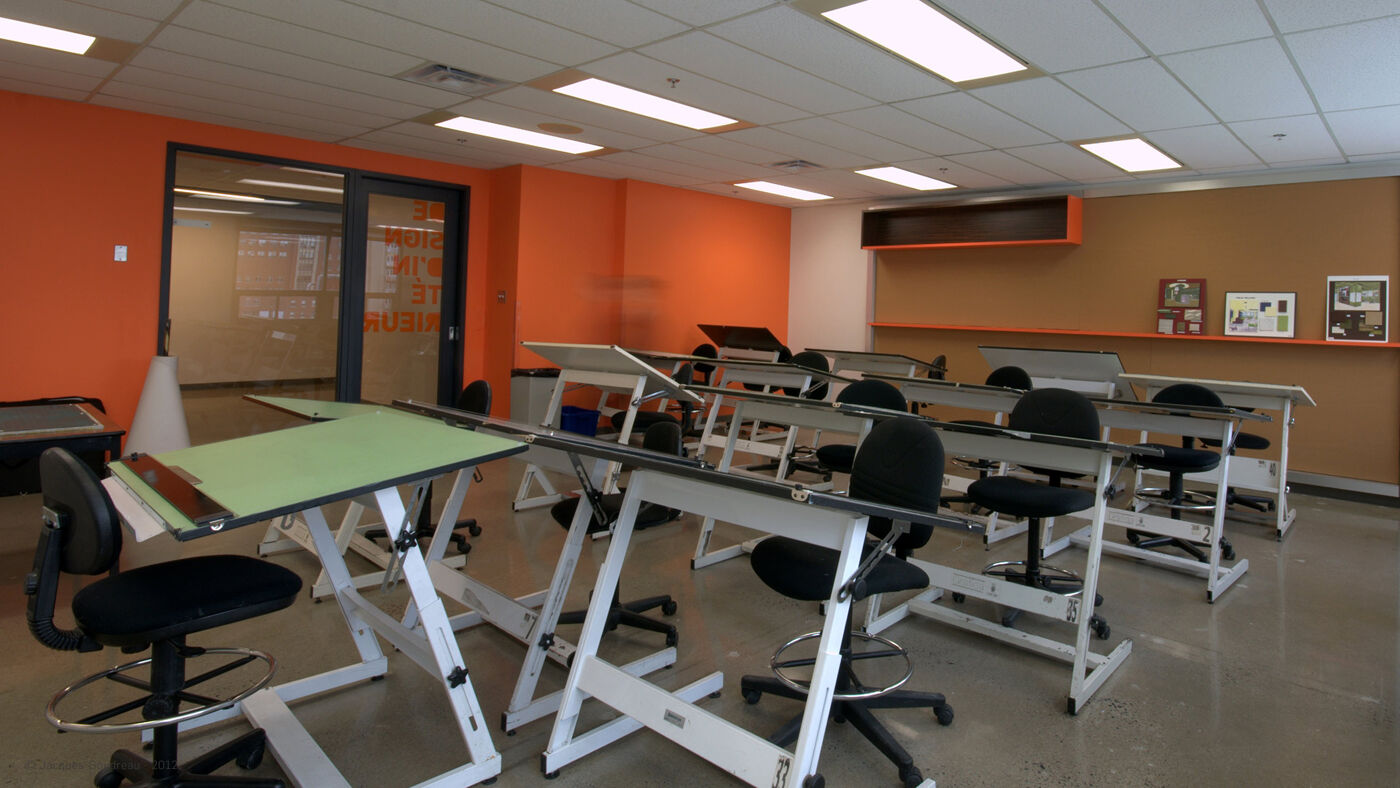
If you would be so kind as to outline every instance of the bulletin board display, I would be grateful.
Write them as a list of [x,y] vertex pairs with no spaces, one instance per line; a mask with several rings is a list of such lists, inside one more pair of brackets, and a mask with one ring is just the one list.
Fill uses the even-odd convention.
[[1342,342],[1388,342],[1388,276],[1371,276],[1329,276],[1327,284],[1327,305],[1326,340]]
[[1157,334],[1204,334],[1205,320],[1205,279],[1160,279],[1158,289]]
[[1278,337],[1291,338],[1295,336],[1297,297],[1296,292],[1227,292],[1225,297],[1224,319],[1224,334],[1228,336]]

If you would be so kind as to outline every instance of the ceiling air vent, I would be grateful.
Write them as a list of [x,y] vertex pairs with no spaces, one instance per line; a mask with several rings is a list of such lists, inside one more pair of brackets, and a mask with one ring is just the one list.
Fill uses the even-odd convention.
[[480,96],[514,83],[440,64],[428,64],[399,75],[401,79],[447,90],[470,96]]
[[792,160],[777,162],[767,165],[772,168],[788,172],[796,172],[809,169],[821,169],[822,166],[805,160],[797,159]]

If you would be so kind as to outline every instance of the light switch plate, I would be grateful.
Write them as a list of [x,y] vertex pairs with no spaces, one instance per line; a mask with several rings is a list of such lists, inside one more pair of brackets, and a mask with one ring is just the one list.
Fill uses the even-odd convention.
[[114,250],[114,261],[119,262],[125,262],[128,258],[128,249],[127,245],[115,245]]

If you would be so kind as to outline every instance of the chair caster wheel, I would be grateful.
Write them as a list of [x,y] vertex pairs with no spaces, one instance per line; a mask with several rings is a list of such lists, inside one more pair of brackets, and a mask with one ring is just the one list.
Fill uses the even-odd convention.
[[1136,547],[1140,539],[1141,535],[1139,532],[1129,530],[1126,535],[1128,542]]
[[1018,609],[1011,609],[1002,613],[1000,620],[1001,625],[1008,628],[1013,627],[1020,614],[1022,611]]
[[958,592],[952,592],[951,597],[952,601],[956,603],[961,603],[965,602],[966,597],[964,593]]
[[825,784],[824,777],[819,774],[806,776],[803,781],[803,788],[824,788]]
[[472,544],[464,542],[459,544],[457,548],[458,554],[465,555],[470,553],[472,549]]
[[1100,640],[1108,640],[1111,630],[1109,625],[1106,620],[1097,616],[1091,617],[1090,626]]
[[717,691],[710,693],[707,697],[712,699],[716,699],[720,698],[722,694],[721,691]]
[[235,762],[242,769],[249,770],[257,768],[262,762],[265,752],[265,744],[251,749],[238,756]]
[[482,532],[482,528],[478,525],[474,524],[469,526],[467,530],[472,537],[479,537]]
[[901,770],[900,777],[905,788],[915,788],[922,783],[924,779],[920,771],[914,767],[910,767],[907,771]]
[[101,770],[94,778],[93,782],[96,788],[119,788],[123,781],[123,775],[109,767]]
[[665,644],[669,647],[673,647],[677,645],[678,641],[678,631],[674,628],[667,630]]
[[1234,560],[1236,557],[1236,553],[1231,545],[1222,546],[1222,560]]
[[947,726],[951,724],[954,718],[954,712],[951,706],[946,704],[941,706],[935,707],[934,712],[938,723],[942,726]]
[[746,689],[742,691],[742,696],[748,705],[753,705],[758,703],[762,695],[760,690]]
[[673,601],[669,601],[662,604],[661,609],[662,615],[671,616],[677,612],[678,607],[677,603]]
[[481,781],[480,785],[492,785],[496,783],[498,778],[497,777],[493,777]]

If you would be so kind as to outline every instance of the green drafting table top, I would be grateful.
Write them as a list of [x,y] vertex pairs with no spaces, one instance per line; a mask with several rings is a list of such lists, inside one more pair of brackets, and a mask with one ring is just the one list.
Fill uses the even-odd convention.
[[299,398],[258,395],[244,395],[243,399],[311,421],[327,421],[346,418],[367,413],[390,410],[387,406],[373,404],[341,402]]
[[223,507],[231,516],[200,525],[160,494],[123,460],[110,463],[113,476],[179,539],[185,540],[405,483],[424,479],[524,451],[527,447],[520,442],[457,428],[439,421],[381,406],[359,415],[157,454],[155,458]]

